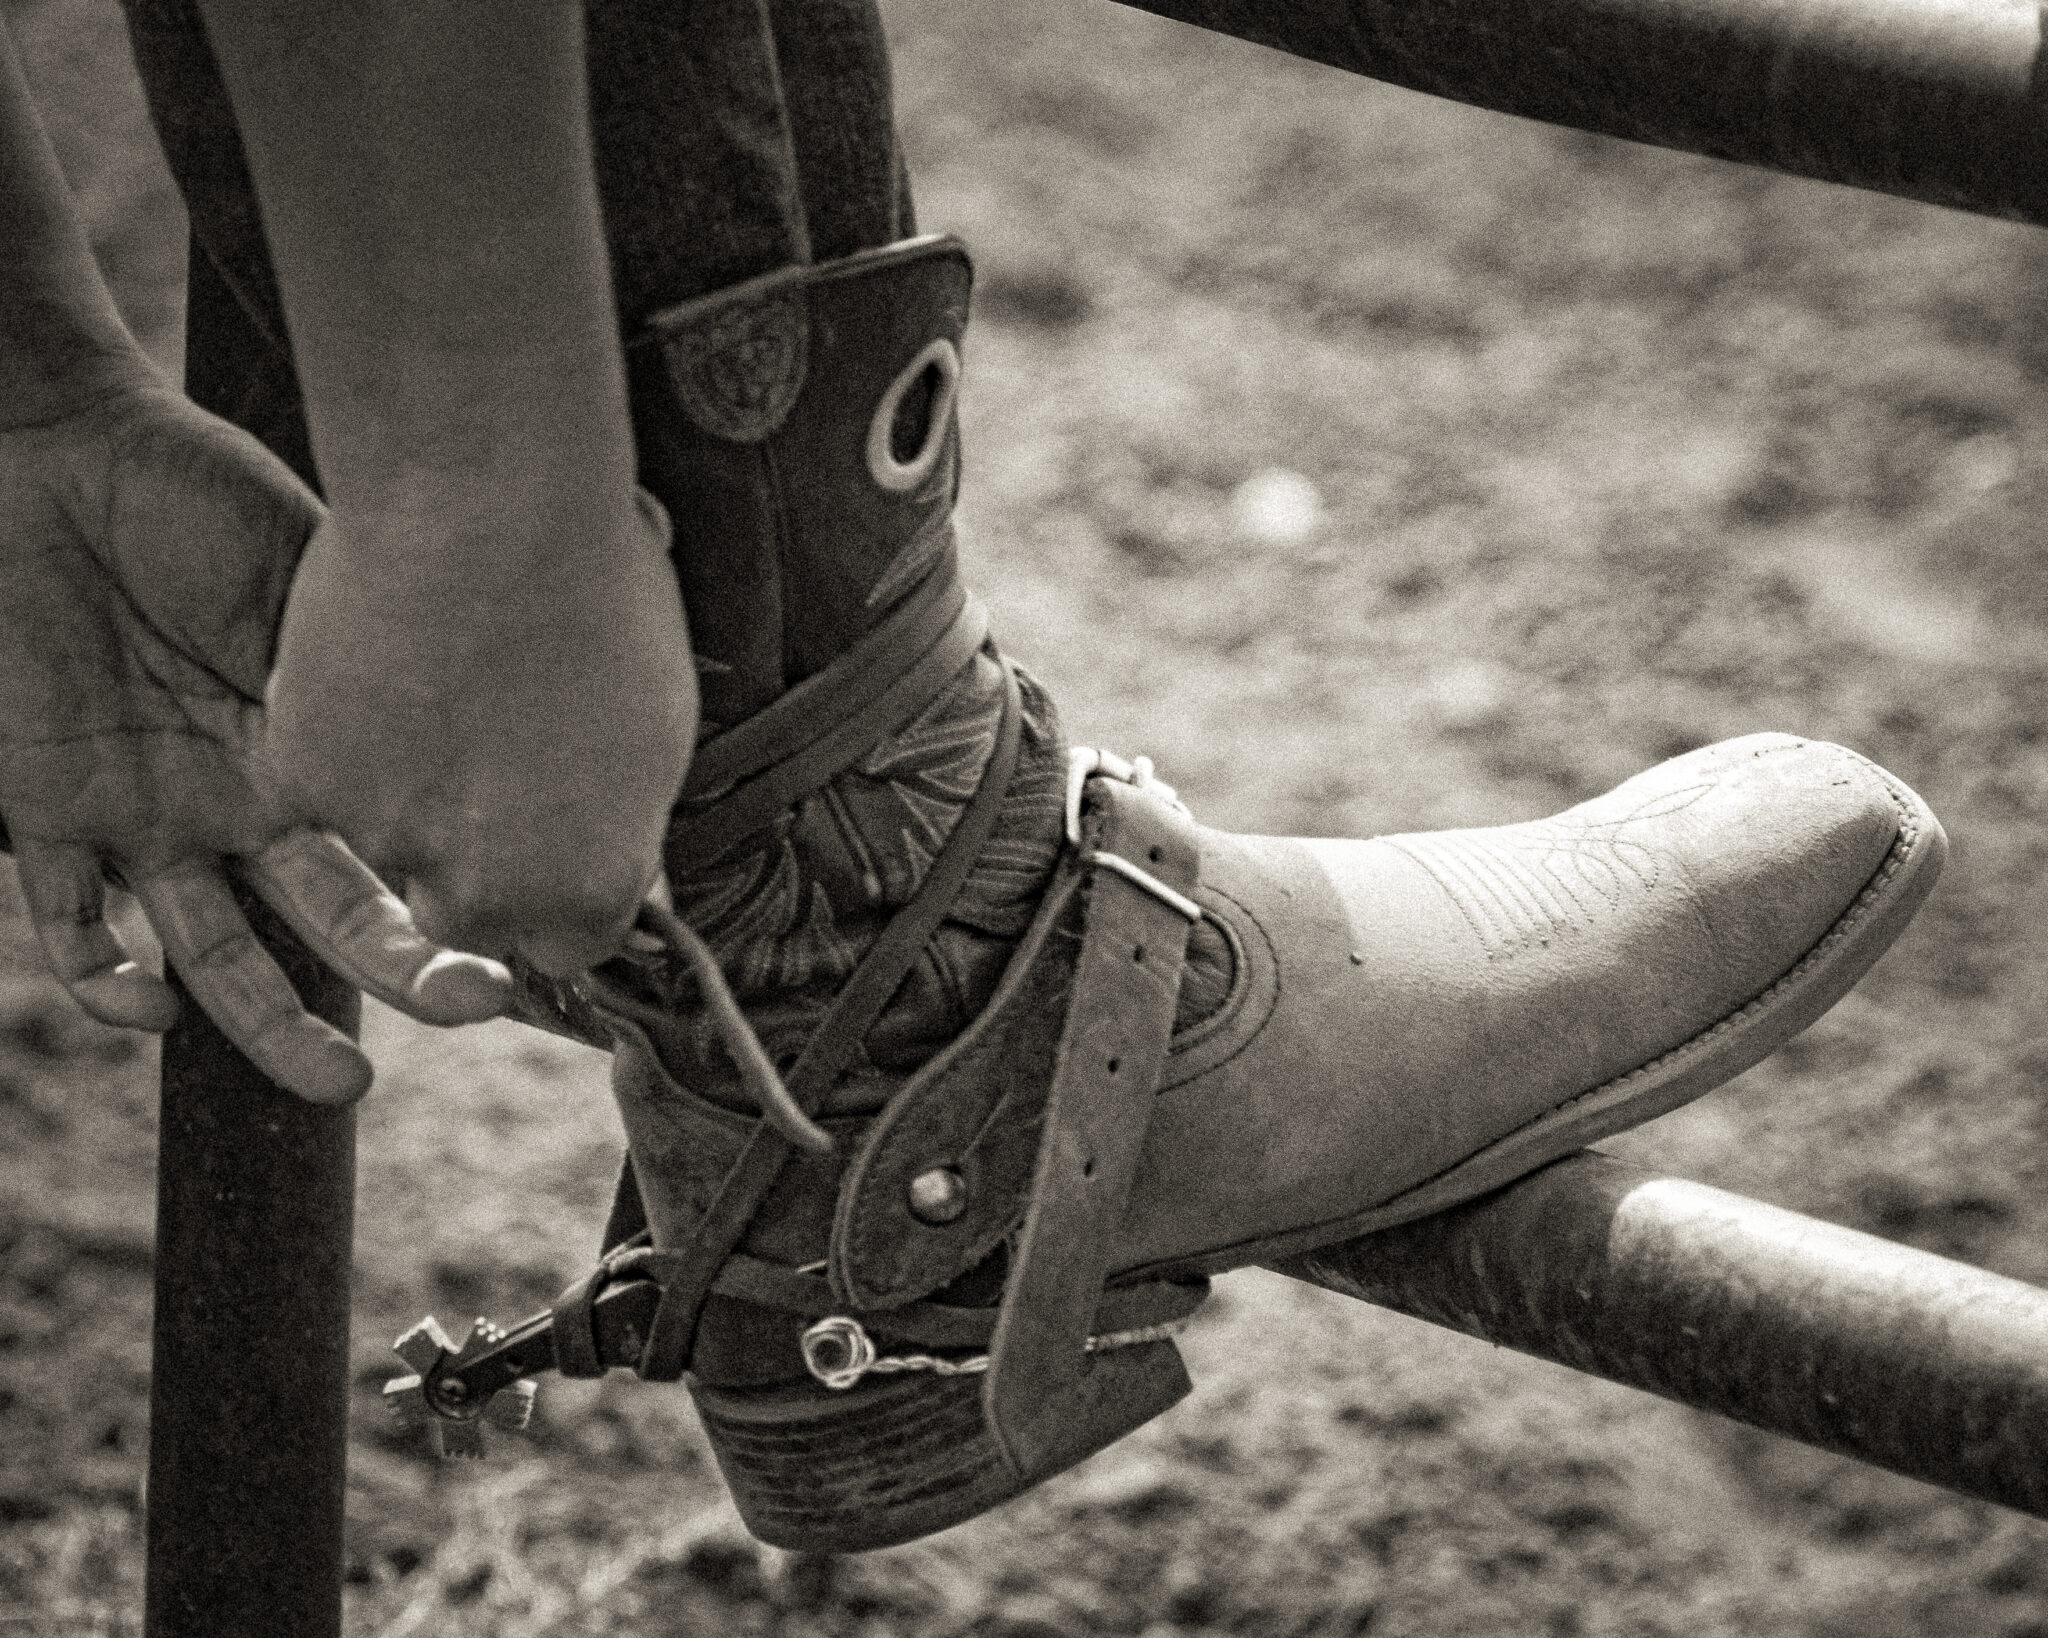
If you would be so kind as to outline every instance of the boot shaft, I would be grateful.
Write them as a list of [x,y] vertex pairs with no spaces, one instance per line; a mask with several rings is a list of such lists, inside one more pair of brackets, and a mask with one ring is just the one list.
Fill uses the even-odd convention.
[[[642,482],[665,503],[675,524],[675,560],[699,671],[704,723],[698,763],[678,808],[664,862],[679,912],[708,940],[771,1056],[790,1059],[882,929],[914,897],[986,770],[998,737],[1007,682],[991,648],[969,652],[833,777],[732,829],[720,820],[780,774],[754,757],[738,781],[726,777],[735,749],[765,733],[797,752],[849,695],[907,669],[962,599],[951,511],[959,473],[957,389],[973,271],[958,241],[934,236],[814,267],[785,269],[658,313],[628,355]],[[872,1082],[835,1095],[834,1107],[879,1107],[899,1077],[967,1025],[991,989],[1051,870],[1058,846],[1065,755],[1049,700],[1024,678],[1024,743],[995,832],[943,925],[868,1038]],[[664,1065],[693,1093],[741,1109],[730,1062],[679,971],[642,973],[641,992],[669,1013],[650,1033]]]
[[[730,751],[848,692],[899,669],[960,593],[951,511],[960,465],[956,402],[972,268],[958,241],[931,236],[813,268],[789,268],[659,313],[628,351],[642,481],[668,505],[704,703],[705,731],[664,860],[680,913],[708,940],[771,1056],[790,1059],[882,929],[916,894],[987,768],[1000,728],[1006,684],[992,646],[971,655],[917,709],[831,778],[733,832]],[[867,1038],[867,1075],[834,1092],[828,1109],[877,1110],[901,1080],[979,1015],[1048,882],[1063,838],[1066,756],[1051,699],[1019,668],[1024,741],[994,830],[948,915]],[[679,969],[641,973],[639,992],[665,1010],[652,1043],[676,1080],[713,1103],[744,1111],[729,1059]],[[1227,945],[1198,928],[1183,997],[1183,1025],[1220,1005],[1232,972]],[[608,1045],[608,1027],[574,993],[536,978],[528,984],[536,1021]]]
[[674,556],[700,674],[707,737],[744,722],[860,644],[904,598],[934,576],[958,577],[950,510],[958,478],[957,386],[972,277],[966,253],[955,241],[933,238],[861,254],[821,268],[791,267],[658,313],[631,352],[631,390],[642,482],[667,505],[676,527]]

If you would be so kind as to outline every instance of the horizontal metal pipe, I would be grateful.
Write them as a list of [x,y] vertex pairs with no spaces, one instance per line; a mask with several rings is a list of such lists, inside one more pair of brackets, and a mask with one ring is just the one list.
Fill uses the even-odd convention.
[[1432,1217],[1274,1264],[1295,1278],[2038,1517],[2048,1517],[2048,1291],[1690,1181],[1661,1177],[1590,1150],[1564,1159],[1493,1195]]
[[1142,9],[1406,87],[1505,113],[2048,226],[2048,63],[2044,63],[2042,12],[2035,0],[1124,0]]

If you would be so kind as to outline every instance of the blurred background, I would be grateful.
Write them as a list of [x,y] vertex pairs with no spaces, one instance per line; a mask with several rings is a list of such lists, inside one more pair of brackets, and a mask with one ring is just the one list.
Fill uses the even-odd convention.
[[[2048,829],[2042,631],[2048,628],[2048,234],[1490,116],[1360,81],[1092,0],[886,0],[923,227],[963,233],[981,267],[965,400],[967,553],[1006,644],[1051,685],[1075,738],[1151,755],[1207,821],[1238,829],[1343,835],[1513,820],[1553,811],[1690,746],[1766,727],[1836,739],[1879,759],[1928,795],[1956,843],[1950,873],[1913,931],[1853,996],[1776,1058],[1700,1104],[1609,1145],[1635,1159],[2031,1279],[2048,1281]],[[423,1312],[513,1319],[545,1303],[593,1254],[619,1142],[600,1057],[509,1025],[438,1035],[372,1009],[379,1086],[363,1109],[349,1605],[352,1635],[805,1634],[997,1638],[1435,1638],[1540,1635],[2042,1638],[2048,1634],[2048,1528],[1254,1272],[1225,1278],[1187,1343],[1196,1395],[1136,1436],[1004,1512],[912,1547],[830,1565],[757,1550],[724,1502],[681,1391],[624,1380],[544,1386],[535,1430],[480,1466],[440,1467],[377,1406],[389,1339]],[[87,1022],[40,971],[0,864],[0,1634],[136,1631],[147,1392],[154,1049]],[[174,355],[181,242],[110,8],[97,0],[4,0],[104,255],[150,344]]]

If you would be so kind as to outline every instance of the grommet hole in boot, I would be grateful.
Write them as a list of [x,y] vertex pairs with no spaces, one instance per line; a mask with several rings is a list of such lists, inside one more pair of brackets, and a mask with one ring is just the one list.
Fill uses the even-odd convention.
[[952,422],[960,371],[959,351],[950,340],[942,338],[930,342],[906,365],[884,393],[872,416],[866,445],[867,465],[876,484],[892,494],[907,494],[928,480],[941,458]]

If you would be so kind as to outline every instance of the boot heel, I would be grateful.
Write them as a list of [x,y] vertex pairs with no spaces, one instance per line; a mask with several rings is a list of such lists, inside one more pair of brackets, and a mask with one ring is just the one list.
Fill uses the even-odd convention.
[[1035,1469],[1020,1473],[1005,1461],[983,1418],[980,1378],[920,1374],[879,1378],[840,1392],[809,1384],[768,1389],[723,1388],[693,1381],[690,1392],[744,1523],[756,1537],[772,1546],[799,1551],[848,1553],[898,1545],[972,1518],[1091,1455],[1174,1404],[1189,1391],[1188,1377],[1172,1341],[1120,1348],[1092,1358],[1069,1426],[1072,1436]]

